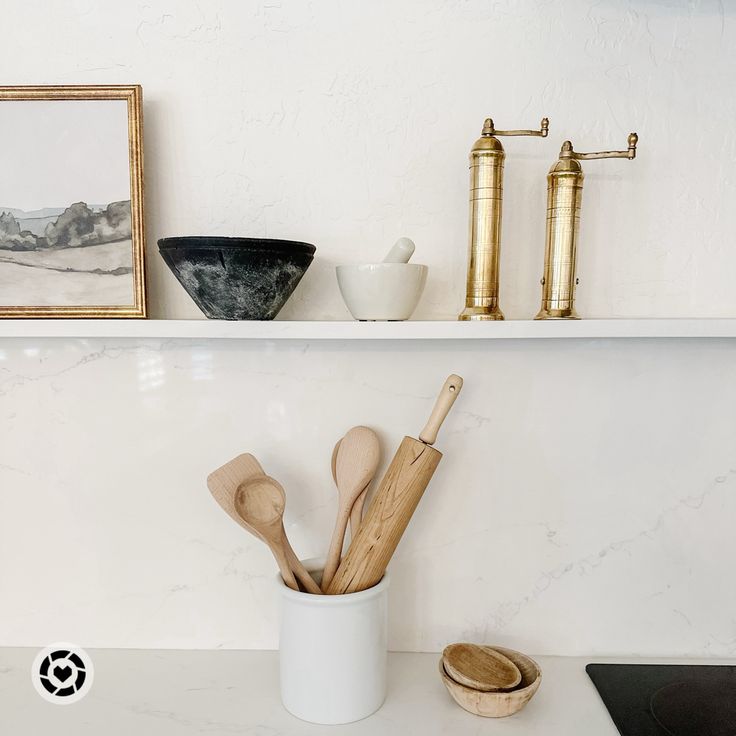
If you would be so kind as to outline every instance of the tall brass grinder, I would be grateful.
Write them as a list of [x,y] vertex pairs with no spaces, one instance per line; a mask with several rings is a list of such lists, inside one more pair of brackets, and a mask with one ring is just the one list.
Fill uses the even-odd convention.
[[542,118],[540,130],[496,130],[492,119],[488,118],[484,124],[481,136],[472,147],[469,158],[470,164],[470,214],[468,267],[465,310],[459,315],[458,320],[504,320],[498,303],[500,239],[503,187],[503,172],[505,153],[502,145],[496,136],[532,136],[547,137],[549,122],[547,118]]
[[544,270],[542,280],[542,307],[534,319],[580,319],[574,307],[575,289],[578,282],[576,276],[577,245],[584,174],[579,160],[610,158],[626,158],[630,160],[635,159],[638,137],[636,133],[631,133],[628,138],[628,150],[581,153],[574,151],[570,140],[563,143],[558,160],[551,168],[547,177],[548,189]]

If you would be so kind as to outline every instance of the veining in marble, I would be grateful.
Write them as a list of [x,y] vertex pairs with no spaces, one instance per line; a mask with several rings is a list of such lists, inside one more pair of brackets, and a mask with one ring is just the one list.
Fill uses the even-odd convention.
[[38,645],[68,639],[86,646],[227,648],[267,648],[276,646],[277,603],[270,552],[229,520],[209,497],[204,481],[208,472],[241,451],[251,451],[287,489],[286,530],[302,557],[324,554],[337,502],[328,464],[332,445],[351,425],[363,423],[378,430],[386,462],[404,434],[417,435],[431,408],[436,390],[450,371],[465,376],[465,388],[436,443],[445,455],[392,564],[391,645],[393,649],[436,650],[455,639],[495,640],[523,650],[562,654],[599,653],[724,656],[736,652],[730,562],[735,552],[731,521],[736,511],[736,386],[732,380],[736,345],[729,340],[582,340],[451,343],[31,340],[5,340],[0,362],[0,645]]

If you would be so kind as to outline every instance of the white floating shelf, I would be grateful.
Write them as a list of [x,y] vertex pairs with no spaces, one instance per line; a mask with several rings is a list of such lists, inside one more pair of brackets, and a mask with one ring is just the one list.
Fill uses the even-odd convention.
[[529,320],[489,322],[427,321],[391,322],[299,321],[240,322],[201,320],[149,320],[127,319],[79,320],[72,319],[29,320],[0,320],[0,338],[64,338],[87,339],[116,338],[145,339],[197,339],[302,340],[475,340],[502,339],[694,338],[736,338],[736,319],[596,319],[573,321],[533,321]]

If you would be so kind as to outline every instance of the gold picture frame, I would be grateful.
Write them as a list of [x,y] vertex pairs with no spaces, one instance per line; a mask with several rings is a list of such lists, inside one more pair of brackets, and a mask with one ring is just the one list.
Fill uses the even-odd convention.
[[[23,111],[4,107],[6,102],[69,101],[125,101],[127,106],[127,154],[130,201],[109,201],[94,205],[71,194],[68,202],[38,202],[30,212],[9,207],[12,203],[0,201],[0,318],[146,318],[144,214],[143,205],[142,89],[140,85],[92,85],[88,86],[0,86],[0,135],[9,134],[23,122]],[[84,128],[94,124],[84,111],[99,113],[115,132],[115,165],[100,167],[99,174],[114,169],[117,177],[107,190],[122,191],[125,150],[120,150],[125,130],[122,110],[116,105],[111,112],[96,105],[80,109],[58,108],[67,121],[82,120],[78,127],[67,123],[68,131],[60,131],[58,146],[69,146],[68,159],[78,152],[72,147],[97,146],[89,151],[102,151],[104,135],[90,135]],[[30,284],[28,300],[33,301],[35,293],[43,293],[42,304],[5,304]],[[80,178],[89,183],[94,162],[81,162]],[[107,303],[120,295],[126,295],[132,284],[131,303]],[[89,294],[90,303],[71,304],[79,293]],[[59,163],[48,152],[47,136],[42,138],[48,154],[40,161]],[[60,304],[46,303],[54,298],[53,288],[64,296]],[[79,268],[86,255],[95,268]],[[33,125],[24,127],[23,135],[33,136]],[[6,268],[5,280],[6,294],[3,298],[2,266]],[[52,125],[45,118],[36,121],[40,127]],[[32,185],[32,174],[27,175],[36,197],[39,186]],[[21,223],[32,223],[33,230],[23,230]],[[69,145],[67,141],[75,135],[78,140]],[[13,165],[5,169],[13,178]],[[38,112],[53,113],[47,106]],[[130,241],[130,263],[127,248],[128,237]],[[88,246],[98,246],[93,255]],[[48,177],[49,182],[64,178]],[[3,129],[3,111],[6,119]]]

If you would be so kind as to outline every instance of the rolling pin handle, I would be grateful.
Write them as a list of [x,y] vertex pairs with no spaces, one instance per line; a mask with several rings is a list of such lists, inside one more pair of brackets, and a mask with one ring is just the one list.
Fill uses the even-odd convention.
[[436,440],[441,425],[449,412],[457,397],[463,385],[463,380],[459,375],[452,374],[447,379],[438,397],[429,420],[420,434],[419,439],[426,444],[433,445]]

